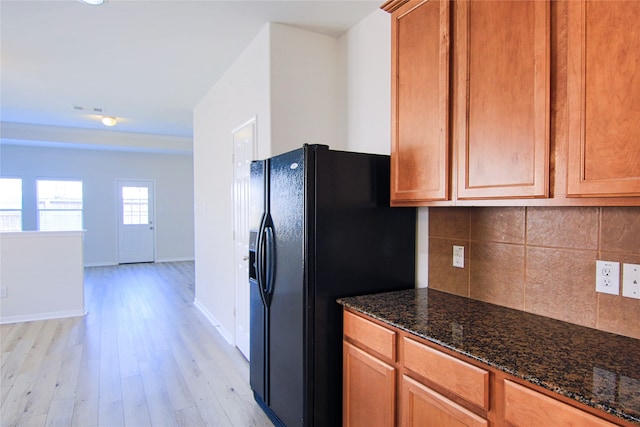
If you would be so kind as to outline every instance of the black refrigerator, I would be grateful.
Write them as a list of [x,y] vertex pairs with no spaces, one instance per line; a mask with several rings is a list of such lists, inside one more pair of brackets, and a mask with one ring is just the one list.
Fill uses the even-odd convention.
[[251,164],[250,205],[250,384],[256,400],[276,425],[295,426],[340,426],[342,417],[342,312],[335,300],[340,297],[411,288],[415,287],[415,251],[416,213],[414,208],[389,208],[390,160],[388,156],[330,150],[326,145],[306,145],[299,149]]

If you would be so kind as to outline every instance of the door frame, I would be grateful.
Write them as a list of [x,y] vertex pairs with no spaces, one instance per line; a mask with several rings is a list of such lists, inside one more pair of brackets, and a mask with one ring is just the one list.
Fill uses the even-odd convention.
[[[251,133],[249,143],[251,144],[250,153],[251,160],[255,160],[257,153],[257,115],[253,117],[231,131],[233,163],[232,172],[232,212],[234,228],[233,236],[234,294],[234,344],[248,360],[250,357],[249,347],[250,337],[250,295],[248,277],[248,223],[246,232],[247,238],[247,254],[240,259],[238,255],[238,234],[236,228],[239,208],[236,193],[237,162],[235,158],[236,152],[236,141],[239,134],[250,129]],[[248,221],[250,205],[250,195],[244,202],[245,213],[239,215]],[[246,269],[242,269],[247,272],[243,285],[242,279],[238,275],[238,267],[241,263],[245,263]],[[243,329],[248,332],[247,338],[239,337]],[[244,286],[245,293],[241,287]]]

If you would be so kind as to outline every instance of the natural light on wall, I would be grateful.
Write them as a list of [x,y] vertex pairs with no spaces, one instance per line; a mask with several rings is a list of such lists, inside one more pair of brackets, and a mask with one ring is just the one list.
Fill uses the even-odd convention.
[[0,231],[22,231],[22,180],[18,178],[0,178]]
[[104,0],[79,0],[83,3],[90,5],[100,5],[104,3]]
[[37,180],[38,230],[45,231],[58,231],[83,230],[83,202],[82,181],[63,181]]

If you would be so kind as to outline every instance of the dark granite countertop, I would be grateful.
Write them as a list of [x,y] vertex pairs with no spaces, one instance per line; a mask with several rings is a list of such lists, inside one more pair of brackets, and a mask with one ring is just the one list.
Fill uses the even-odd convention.
[[450,294],[427,288],[343,298],[337,300],[341,304],[502,371],[628,421],[640,424],[640,340],[630,338]]

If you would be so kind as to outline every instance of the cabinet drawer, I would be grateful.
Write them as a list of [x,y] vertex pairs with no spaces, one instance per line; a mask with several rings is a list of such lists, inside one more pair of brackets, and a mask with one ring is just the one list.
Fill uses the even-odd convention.
[[615,425],[588,413],[533,390],[505,379],[505,420],[512,426],[530,426],[534,425],[547,426],[567,426],[598,427],[611,426]]
[[392,361],[395,361],[395,348],[396,332],[388,329],[373,322],[367,320],[350,312],[344,311],[344,335],[352,341],[357,343],[367,348],[376,352]]
[[475,405],[486,410],[489,410],[489,372],[448,355],[408,338],[403,338],[403,354],[404,366],[408,369],[431,381]]
[[407,376],[403,375],[401,381],[401,426],[422,426],[473,427],[486,427],[489,425],[488,421]]

